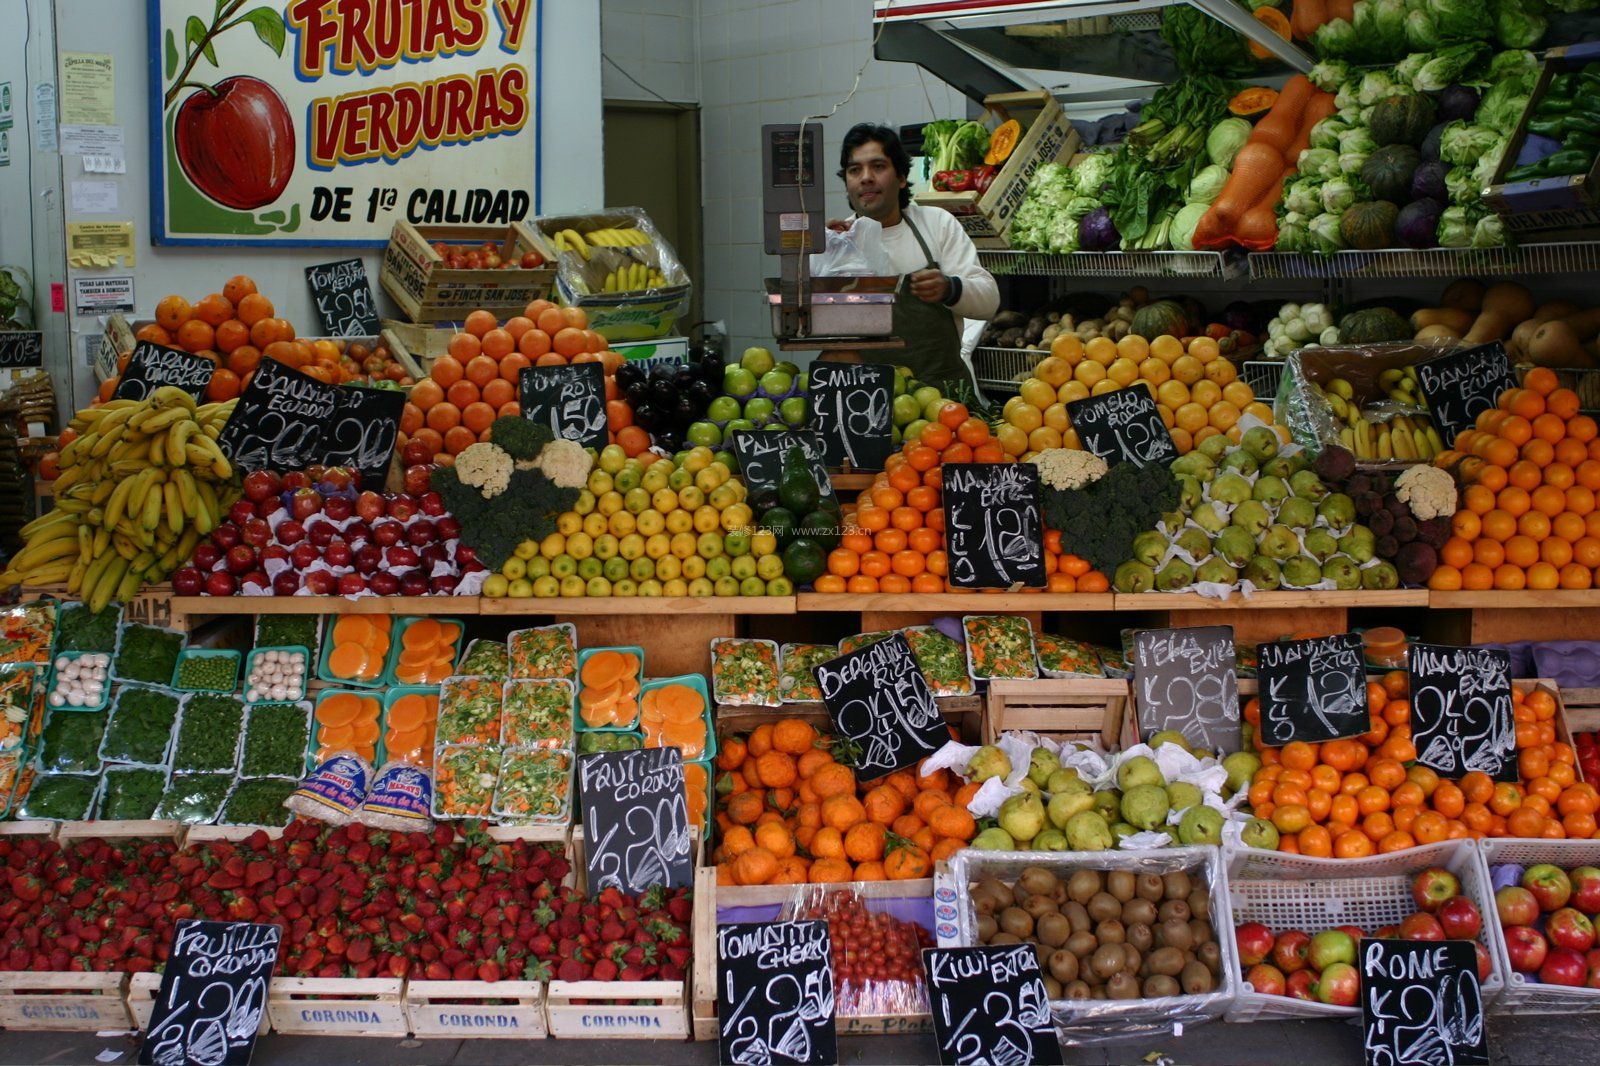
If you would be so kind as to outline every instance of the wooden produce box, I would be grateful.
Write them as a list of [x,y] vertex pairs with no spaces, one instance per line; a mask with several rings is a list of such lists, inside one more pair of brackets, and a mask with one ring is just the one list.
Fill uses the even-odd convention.
[[[533,227],[521,222],[503,226],[439,225],[416,226],[403,220],[396,221],[381,264],[380,284],[414,323],[460,321],[473,310],[487,310],[501,320],[520,314],[532,300],[549,297],[555,277],[555,251]],[[450,269],[433,247],[433,242],[479,245],[487,241],[498,241],[503,258],[534,251],[544,257],[544,265],[529,269]]]
[[541,1038],[548,1035],[545,1011],[545,992],[543,983],[535,981],[408,981],[404,995],[404,1011],[410,1031],[419,1039],[518,1039]]
[[1574,735],[1600,730],[1600,688],[1567,688],[1560,693],[1564,717],[1569,734]]
[[418,380],[427,375],[436,360],[448,352],[450,342],[459,331],[454,325],[442,327],[402,322],[397,320],[384,320],[381,324],[380,339],[398,361]]
[[549,1034],[559,1038],[600,1039],[682,1039],[689,1036],[687,981],[681,982],[648,981],[634,982],[606,981],[550,982],[546,1006]]
[[1517,160],[1528,136],[1528,125],[1554,76],[1575,71],[1600,58],[1600,43],[1589,42],[1551,49],[1545,52],[1539,77],[1483,199],[1501,216],[1506,230],[1513,235],[1543,239],[1591,237],[1600,229],[1600,153],[1596,153],[1587,173],[1505,183],[1505,175],[1518,166]]
[[189,828],[185,837],[186,846],[192,846],[223,842],[235,843],[247,840],[258,831],[265,832],[269,839],[281,838],[285,830],[281,827],[239,826],[221,825],[196,825]]
[[1077,151],[1080,139],[1052,94],[1044,90],[996,94],[985,98],[984,107],[1005,117],[1015,117],[1026,126],[1021,137],[985,192],[924,192],[915,199],[922,206],[942,208],[955,215],[966,233],[981,247],[1008,247],[1004,239],[1014,217],[1023,202],[1030,179],[1043,163],[1069,160]]
[[129,975],[120,973],[42,972],[0,972],[0,1029],[90,1032],[130,1029],[131,1022],[127,1001]]
[[[832,733],[833,723],[825,705],[820,702],[801,702],[772,707],[738,704],[718,704],[715,709],[715,723],[719,744],[723,737],[751,731],[763,724],[791,718],[810,722],[819,732]],[[948,724],[955,727],[965,743],[982,743],[985,706],[981,696],[953,696],[936,698],[936,703]]]
[[990,681],[983,740],[991,744],[1003,731],[1029,730],[1061,741],[1098,742],[1105,752],[1117,751],[1140,742],[1131,699],[1131,684],[1126,680],[1087,677],[1079,678]]
[[56,836],[64,849],[75,841],[98,839],[112,841],[136,839],[168,840],[181,844],[184,835],[185,824],[172,820],[110,820],[104,821],[62,822]]
[[268,1010],[272,1029],[277,1032],[300,1035],[405,1038],[409,1032],[404,999],[404,980],[384,978],[355,979],[275,977],[270,984]]

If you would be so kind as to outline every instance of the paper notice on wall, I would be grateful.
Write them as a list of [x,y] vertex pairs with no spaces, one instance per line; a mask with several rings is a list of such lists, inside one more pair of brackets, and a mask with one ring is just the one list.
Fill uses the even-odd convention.
[[119,312],[134,313],[134,278],[130,276],[95,276],[72,279],[74,313],[81,316],[110,314]]
[[14,110],[12,82],[8,81],[0,81],[0,130],[6,130],[12,128],[14,121]]
[[10,144],[10,138],[12,130],[0,129],[0,167],[6,167],[10,165],[10,157],[11,153]]
[[68,252],[68,265],[75,268],[110,267],[121,265],[132,268],[135,264],[134,224],[130,222],[71,222],[67,224]]
[[83,155],[82,160],[85,173],[94,174],[126,174],[126,165],[122,156],[100,155]]
[[115,214],[118,210],[119,199],[117,182],[112,181],[75,181],[71,181],[71,208],[74,214]]
[[86,125],[62,124],[61,129],[61,153],[65,155],[105,156],[124,157],[123,127],[114,125]]
[[58,147],[55,100],[55,87],[53,83],[44,82],[34,85],[34,103],[33,114],[35,150],[41,152],[56,152]]
[[110,54],[70,53],[60,55],[60,114],[62,124],[112,125],[116,122],[114,59]]

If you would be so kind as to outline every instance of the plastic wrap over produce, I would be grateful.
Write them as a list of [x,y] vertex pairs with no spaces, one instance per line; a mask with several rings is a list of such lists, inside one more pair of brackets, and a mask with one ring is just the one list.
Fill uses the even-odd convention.
[[544,216],[534,222],[559,250],[557,258],[557,295],[561,303],[580,307],[589,313],[590,327],[610,341],[643,340],[667,335],[689,307],[692,281],[675,252],[643,210],[623,206],[588,215]]
[[[1412,368],[1456,351],[1457,345],[1397,343],[1339,344],[1294,350],[1288,355],[1274,406],[1274,420],[1289,428],[1293,440],[1314,455],[1331,445],[1344,445],[1360,462],[1401,462],[1425,460],[1445,446],[1433,423]],[[1378,454],[1382,430],[1404,427],[1406,444],[1392,443],[1385,454]],[[1419,430],[1425,438],[1420,445],[1414,441]]]
[[[922,963],[922,950],[936,945],[932,933],[932,905],[925,888],[918,894],[907,888],[904,895],[870,895],[855,887],[811,884],[796,886],[792,901],[784,906],[784,920],[827,920],[833,944],[833,965],[835,973],[836,1013],[842,1017],[916,1016],[930,1011]],[[867,882],[863,885],[893,890],[893,882]]]
[[[1052,998],[1051,1013],[1060,1038],[1067,1044],[1099,1044],[1136,1037],[1181,1033],[1183,1028],[1219,1018],[1232,1004],[1239,990],[1239,969],[1229,917],[1231,911],[1226,873],[1219,849],[1207,846],[1145,851],[1072,852],[985,852],[967,848],[954,855],[939,883],[953,888],[956,902],[955,947],[983,944],[979,931],[980,906],[973,890],[995,880],[1011,887],[1042,870],[1058,879],[1058,898],[1064,891],[1070,901],[1071,874],[1091,870],[1108,879],[1112,871],[1126,871],[1136,876],[1186,874],[1192,890],[1184,899],[1184,909],[1192,915],[1188,928],[1198,921],[1209,927],[1207,942],[1190,941],[1196,971],[1186,962],[1179,994],[1095,999],[1087,985],[1075,979],[1061,981],[1045,959],[1045,970],[1077,997]],[[1067,969],[1072,972],[1099,962],[1091,951]],[[1089,902],[1096,904],[1103,895],[1122,905],[1119,897],[1098,889]],[[1192,993],[1180,992],[1183,985],[1207,989]],[[1203,918],[1193,909],[1202,904],[1206,910]],[[1197,949],[1211,943],[1217,946],[1202,953]],[[1143,957],[1133,970],[1143,969]]]

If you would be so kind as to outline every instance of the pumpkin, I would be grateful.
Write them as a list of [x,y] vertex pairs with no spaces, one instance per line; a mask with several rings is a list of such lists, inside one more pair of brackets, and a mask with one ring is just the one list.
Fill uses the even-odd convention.
[[[1285,41],[1290,41],[1292,34],[1290,20],[1283,12],[1275,7],[1264,6],[1254,10],[1253,17],[1271,30]],[[1257,60],[1267,60],[1273,58],[1273,54],[1252,39],[1249,43],[1250,54]]]
[[1021,136],[1021,126],[1017,120],[1011,119],[1004,122],[994,130],[990,137],[989,147],[984,158],[984,164],[998,166],[1003,164],[1014,150]]
[[1399,211],[1395,204],[1386,200],[1379,200],[1353,205],[1345,211],[1340,220],[1340,234],[1346,246],[1353,249],[1368,250],[1390,247],[1394,245],[1395,227]]
[[1437,117],[1437,109],[1429,95],[1419,93],[1386,98],[1375,106],[1369,125],[1374,143],[1380,147],[1397,144],[1416,146],[1425,140]]
[[1228,109],[1234,116],[1249,117],[1262,114],[1270,110],[1277,100],[1279,92],[1271,87],[1250,87],[1239,92],[1229,102]]
[[1360,178],[1370,191],[1374,200],[1398,203],[1409,201],[1412,178],[1421,161],[1420,152],[1410,145],[1390,144],[1373,151],[1361,166]]
[[1150,339],[1165,335],[1183,337],[1189,334],[1188,318],[1182,306],[1171,300],[1161,300],[1146,305],[1135,312],[1129,328],[1129,333]]
[[1359,345],[1403,341],[1412,339],[1412,330],[1407,320],[1388,307],[1376,307],[1368,309],[1349,312],[1338,323],[1341,343]]

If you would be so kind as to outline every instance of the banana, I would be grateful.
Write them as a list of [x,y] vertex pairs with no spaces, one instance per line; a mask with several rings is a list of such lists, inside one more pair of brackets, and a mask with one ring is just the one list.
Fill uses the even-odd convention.
[[[68,594],[77,595],[82,587],[83,576],[87,569],[85,564],[79,563],[72,567],[66,580]],[[0,583],[5,579],[0,576]]]
[[113,598],[119,602],[131,599],[137,592],[145,577],[148,566],[141,567],[137,558],[129,567],[113,594]]
[[591,258],[592,251],[583,236],[571,228],[562,231],[567,237],[572,250],[578,252],[586,261]]
[[[150,463],[155,466],[177,465],[184,458],[181,451],[174,453],[166,446],[169,438],[166,434],[158,434],[153,437],[151,444]],[[176,456],[176,461],[171,457]]]
[[197,513],[197,502],[198,496],[193,477],[187,469],[175,469],[172,474],[172,483],[177,487],[183,512],[188,518],[193,519]]
[[19,529],[18,534],[25,540],[32,539],[34,535],[56,525],[69,525],[74,527],[78,524],[76,519],[62,512],[58,508],[50,511],[41,516],[30,521]]
[[1446,450],[1445,445],[1437,428],[1430,424],[1424,428],[1434,454],[1436,455]]
[[86,564],[93,558],[93,551],[94,535],[89,526],[80,524],[77,529],[78,553],[78,562]]
[[143,548],[135,540],[121,533],[114,533],[112,539],[112,546],[115,553],[130,561],[138,556]]
[[1390,460],[1394,458],[1392,435],[1387,426],[1379,427],[1377,445],[1377,457],[1381,460]]
[[1391,436],[1394,458],[1398,460],[1412,460],[1418,457],[1412,444],[1409,430],[1402,426],[1392,430]]
[[129,561],[119,556],[114,556],[106,570],[102,573],[87,601],[92,612],[97,613],[110,602],[128,569]]
[[167,527],[174,534],[180,532],[183,527],[185,512],[182,506],[179,490],[174,482],[168,480],[163,486],[163,501]]
[[163,410],[147,420],[140,428],[142,432],[150,433],[165,432],[176,423],[187,420],[192,420],[192,410],[178,405],[174,405]]
[[1353,432],[1349,426],[1344,426],[1339,429],[1339,436],[1341,445],[1354,454],[1355,448]]
[[144,475],[142,474],[137,477],[124,480],[117,483],[115,488],[105,505],[105,520],[101,524],[107,527],[114,527],[122,515],[135,485],[141,481]]
[[163,488],[152,483],[151,490],[146,492],[139,521],[145,531],[149,532],[154,531],[160,521],[164,495]]

